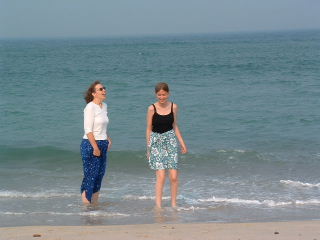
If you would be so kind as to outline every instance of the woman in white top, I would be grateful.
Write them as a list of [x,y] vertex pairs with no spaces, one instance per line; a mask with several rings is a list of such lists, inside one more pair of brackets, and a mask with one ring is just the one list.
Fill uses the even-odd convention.
[[83,162],[83,170],[84,176],[81,187],[81,193],[83,204],[98,203],[99,193],[103,177],[104,176],[107,164],[107,151],[111,146],[111,140],[107,133],[107,126],[109,121],[107,109],[107,104],[103,102],[106,98],[106,89],[99,81],[95,81],[85,93],[85,99],[87,104],[84,110],[84,131],[85,133],[82,140],[80,148]]

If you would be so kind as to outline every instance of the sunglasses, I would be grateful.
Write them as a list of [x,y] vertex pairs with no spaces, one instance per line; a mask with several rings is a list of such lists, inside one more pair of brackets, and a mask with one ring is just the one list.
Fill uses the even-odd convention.
[[106,90],[106,87],[100,87],[102,88],[97,88],[96,91],[101,91]]

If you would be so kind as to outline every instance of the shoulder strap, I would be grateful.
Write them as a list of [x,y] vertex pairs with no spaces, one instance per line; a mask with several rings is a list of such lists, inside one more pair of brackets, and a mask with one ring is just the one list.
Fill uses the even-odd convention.
[[173,112],[173,101],[171,107],[171,112]]
[[154,104],[152,104],[154,108],[154,111],[157,112],[156,108]]

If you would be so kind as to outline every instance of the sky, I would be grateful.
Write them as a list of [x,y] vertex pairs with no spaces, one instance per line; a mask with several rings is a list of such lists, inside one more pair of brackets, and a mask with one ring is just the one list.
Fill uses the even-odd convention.
[[30,38],[91,37],[155,35],[173,34],[208,33],[255,31],[268,31],[320,29],[320,0],[0,0],[0,38]]

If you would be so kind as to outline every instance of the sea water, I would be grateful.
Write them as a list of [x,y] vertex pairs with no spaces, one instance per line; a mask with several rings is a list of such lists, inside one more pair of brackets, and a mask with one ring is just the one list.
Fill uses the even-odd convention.
[[[29,39],[21,40],[9,39],[0,41],[0,226],[43,225],[79,225],[147,223],[279,221],[320,219],[320,134],[319,130],[320,116],[320,31],[298,31],[294,32],[273,32],[221,34],[87,39]],[[180,156],[180,180],[177,209],[170,209],[170,186],[168,180],[165,186],[163,205],[164,211],[154,211],[154,172],[149,169],[145,154],[145,120],[148,106],[156,101],[154,94],[154,84],[162,81],[169,83],[172,101],[179,105],[178,123],[189,150],[187,155]],[[85,105],[83,93],[94,80],[101,80],[107,88],[107,102],[110,121],[108,132],[114,143],[109,153],[107,173],[103,181],[99,206],[86,207],[81,205],[80,188],[83,174],[79,147],[83,133],[83,109]]]

